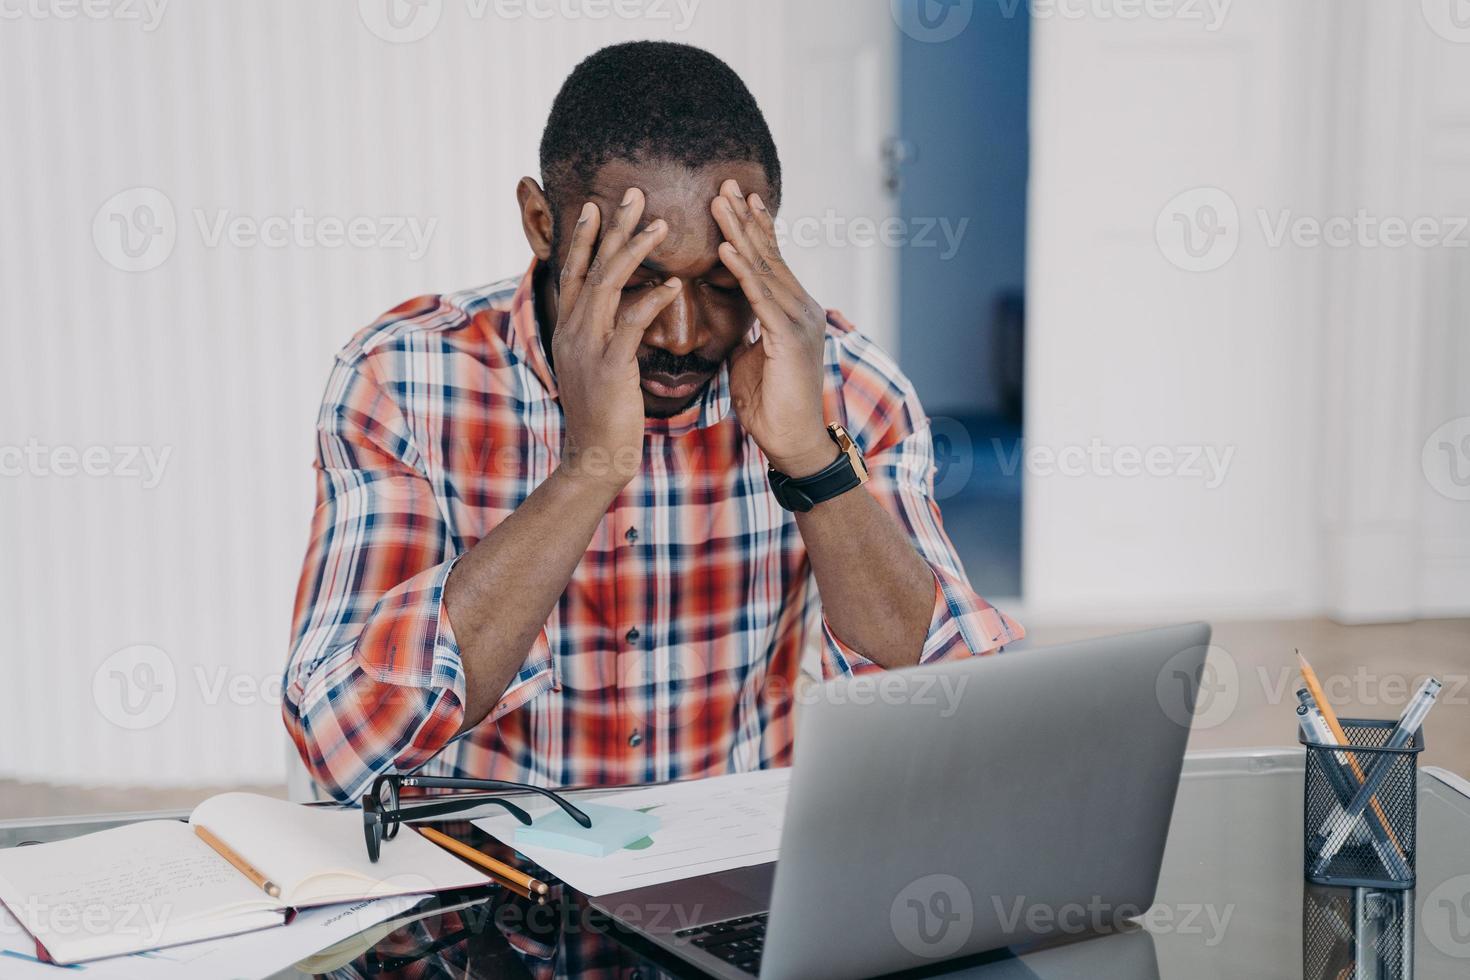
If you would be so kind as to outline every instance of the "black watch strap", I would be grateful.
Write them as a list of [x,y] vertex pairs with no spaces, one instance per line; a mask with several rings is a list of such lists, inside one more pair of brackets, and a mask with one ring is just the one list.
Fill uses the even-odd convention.
[[817,504],[841,495],[865,483],[868,475],[866,467],[848,434],[840,425],[833,424],[829,427],[829,434],[840,450],[836,459],[821,471],[803,478],[793,478],[773,468],[769,470],[768,479],[775,498],[782,507],[790,511],[808,512]]

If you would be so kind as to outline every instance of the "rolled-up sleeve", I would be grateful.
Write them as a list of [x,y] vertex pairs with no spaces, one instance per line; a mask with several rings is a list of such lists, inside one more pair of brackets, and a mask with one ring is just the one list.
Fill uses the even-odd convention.
[[[400,407],[360,365],[337,361],[318,420],[317,501],[295,605],[291,649],[284,679],[283,719],[312,778],[335,799],[354,800],[380,771],[413,771],[451,742],[463,721],[465,682],[459,647],[443,601],[446,582],[458,557],[446,516],[426,475]],[[544,630],[492,719],[551,683],[550,653]]]
[[[852,332],[837,337],[838,355],[831,359],[840,398],[836,407],[863,453],[871,476],[865,488],[897,522],[934,576],[934,603],[919,663],[995,652],[1025,636],[1023,627],[974,592],[942,523],[940,509],[933,495],[935,466],[930,425],[911,386],[887,357]],[[822,664],[825,677],[882,670],[881,666],[845,645],[834,633],[824,615]],[[852,329],[838,318],[837,326]]]

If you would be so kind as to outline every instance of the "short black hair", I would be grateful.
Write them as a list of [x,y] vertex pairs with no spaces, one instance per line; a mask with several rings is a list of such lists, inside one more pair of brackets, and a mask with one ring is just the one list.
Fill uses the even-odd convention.
[[606,46],[580,62],[565,80],[553,102],[540,145],[542,182],[554,206],[584,193],[603,164],[613,159],[665,159],[696,169],[716,161],[743,160],[759,163],[764,169],[776,204],[780,201],[781,171],[775,144],[760,107],[740,77],[719,58],[700,48],[671,42],[638,41]]

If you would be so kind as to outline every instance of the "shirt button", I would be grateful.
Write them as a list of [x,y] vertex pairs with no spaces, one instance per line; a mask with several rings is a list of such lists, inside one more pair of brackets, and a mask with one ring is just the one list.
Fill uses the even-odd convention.
[[635,527],[629,527],[625,533],[625,539],[630,545],[638,540],[639,534]]
[[637,642],[641,635],[638,629],[635,627],[630,629],[629,629],[625,635],[625,639],[628,644],[633,644]]
[[641,733],[635,729],[630,735],[628,741],[629,746],[635,748],[641,744],[642,740]]

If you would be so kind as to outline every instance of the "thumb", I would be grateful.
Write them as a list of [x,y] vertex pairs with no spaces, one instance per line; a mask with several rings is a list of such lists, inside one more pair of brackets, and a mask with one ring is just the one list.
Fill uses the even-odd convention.
[[614,359],[628,359],[635,355],[644,334],[655,318],[677,298],[682,290],[682,281],[672,276],[654,289],[648,291],[630,306],[618,313],[614,322],[614,328],[606,350],[608,356]]

